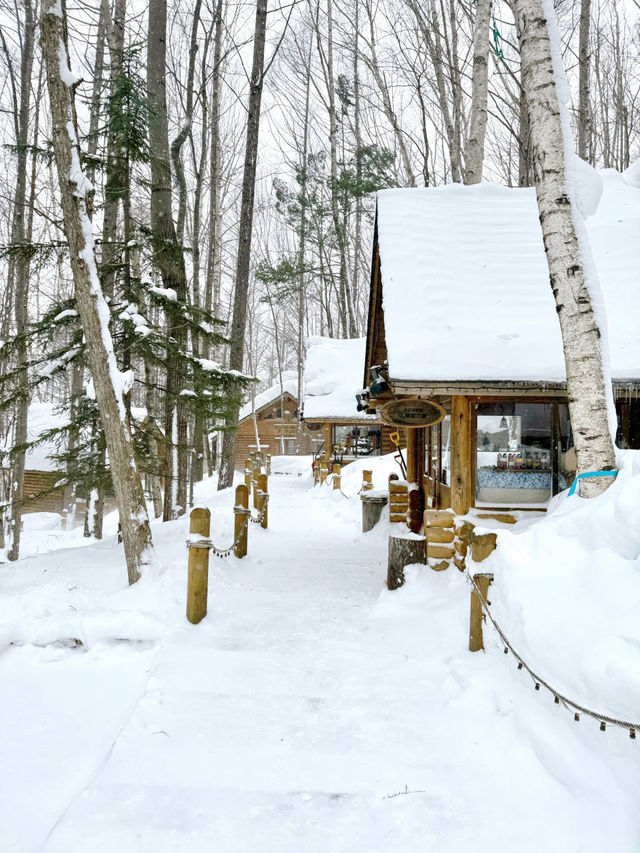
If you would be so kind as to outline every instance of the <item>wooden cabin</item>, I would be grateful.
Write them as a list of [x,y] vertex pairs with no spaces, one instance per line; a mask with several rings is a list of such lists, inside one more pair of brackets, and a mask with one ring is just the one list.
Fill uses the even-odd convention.
[[273,455],[303,455],[311,453],[313,444],[307,430],[299,428],[298,418],[297,375],[290,370],[283,374],[283,386],[278,382],[255,396],[253,400],[246,403],[240,410],[235,452],[235,470],[243,470],[250,453],[257,448],[258,441],[265,452]]
[[[461,515],[472,507],[544,509],[552,496],[568,487],[575,475],[576,463],[566,396],[566,380],[562,343],[542,240],[535,191],[483,184],[475,186],[452,185],[438,188],[385,190],[378,193],[364,374],[360,382],[368,383],[371,367],[381,364],[390,389],[369,402],[386,420],[418,424],[407,431],[408,479],[418,485],[423,507],[448,508]],[[606,312],[611,370],[619,421],[618,446],[640,448],[640,288],[637,281],[640,268],[640,180],[609,170],[602,173],[603,193],[596,213],[586,223],[602,292],[601,325]],[[405,401],[390,413],[389,401]]]
[[[60,471],[53,457],[58,449],[53,441],[47,441],[27,449],[25,457],[25,467],[23,487],[23,513],[47,512],[62,513],[64,501],[64,490],[62,486],[57,486],[65,477],[64,472]],[[35,442],[44,431],[61,426],[65,423],[65,417],[55,413],[53,404],[33,402],[29,405],[27,441]],[[2,475],[10,479],[10,465],[7,459],[2,470]],[[5,450],[10,450],[8,445]]]
[[305,386],[303,413],[303,423],[311,438],[314,455],[324,454],[329,459],[344,465],[357,458],[378,456],[393,452],[397,448],[391,438],[394,428],[383,424],[374,410],[358,411],[357,394],[362,394],[363,388],[361,370],[365,354],[366,339],[338,339],[315,336],[308,339],[304,374]]

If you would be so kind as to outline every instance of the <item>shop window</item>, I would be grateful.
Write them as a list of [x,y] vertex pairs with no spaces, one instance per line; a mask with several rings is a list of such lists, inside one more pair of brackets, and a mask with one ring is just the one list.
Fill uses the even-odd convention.
[[617,446],[623,449],[640,449],[640,400],[632,398],[616,401],[616,410],[618,421],[618,426],[616,438],[616,442]]
[[556,403],[520,402],[507,401],[498,403],[477,404],[476,504],[507,504],[511,506],[545,504],[552,495],[568,487],[575,474],[575,454],[572,443],[567,405]]
[[333,453],[338,456],[352,458],[372,456],[381,455],[381,427],[377,425],[364,425],[360,426],[346,425],[334,425],[332,435]]
[[427,429],[425,470],[429,477],[434,478],[444,485],[450,485],[450,453],[451,417],[448,413],[442,422]]

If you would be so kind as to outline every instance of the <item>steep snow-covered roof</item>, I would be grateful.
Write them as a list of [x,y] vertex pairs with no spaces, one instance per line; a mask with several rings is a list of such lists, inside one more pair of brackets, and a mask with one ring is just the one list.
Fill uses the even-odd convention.
[[[51,429],[63,427],[69,422],[67,415],[54,413],[57,404],[33,402],[29,405],[27,428],[27,442],[34,442],[42,433]],[[51,471],[60,470],[61,466],[49,457],[59,452],[56,442],[50,440],[39,444],[35,447],[29,448],[26,453],[25,466],[27,470],[42,471]],[[11,443],[7,442],[0,449],[5,452],[11,449]],[[5,459],[3,464],[7,464]]]
[[375,420],[375,416],[357,412],[355,394],[361,389],[364,366],[366,339],[335,339],[316,336],[308,338],[304,375],[304,407],[303,412],[305,419],[317,418],[359,420]]
[[[445,381],[460,380],[565,381],[565,370],[560,331],[550,287],[534,189],[510,189],[487,182],[476,186],[451,185],[437,188],[384,190],[378,193],[378,236],[383,286],[383,307],[390,376],[395,379]],[[596,214],[586,221],[608,320],[612,375],[614,379],[640,379],[640,337],[637,318],[640,314],[640,288],[637,283],[640,267],[640,190],[634,167],[622,176],[613,170],[602,171],[603,194]]]
[[[253,405],[257,413],[264,406],[278,399],[281,393],[280,383],[278,381],[260,393],[256,394]],[[294,371],[283,371],[282,377],[283,381],[283,390],[297,398],[297,373]],[[240,409],[239,416],[239,421],[249,416],[253,410],[250,396],[248,402]]]

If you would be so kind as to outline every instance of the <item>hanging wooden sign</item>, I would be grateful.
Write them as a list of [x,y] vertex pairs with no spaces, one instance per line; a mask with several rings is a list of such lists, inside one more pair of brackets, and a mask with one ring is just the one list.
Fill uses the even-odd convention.
[[407,428],[422,428],[440,423],[445,418],[446,413],[443,407],[435,401],[417,398],[401,398],[387,403],[378,409],[381,418],[383,423],[394,426],[401,426]]

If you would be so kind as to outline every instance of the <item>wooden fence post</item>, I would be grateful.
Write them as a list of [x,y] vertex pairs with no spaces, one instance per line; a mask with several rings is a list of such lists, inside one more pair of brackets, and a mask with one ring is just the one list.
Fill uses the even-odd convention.
[[245,484],[249,489],[251,486],[252,477],[253,473],[252,468],[253,464],[251,459],[247,459],[245,462],[244,479],[245,477]]
[[234,554],[238,559],[247,555],[247,544],[249,520],[250,509],[249,508],[249,488],[246,484],[241,484],[236,487],[234,513],[234,542],[236,543],[234,549]]
[[327,459],[323,458],[321,463],[320,470],[320,484],[322,485],[326,481],[328,474],[328,464]]
[[260,523],[263,529],[267,529],[268,525],[268,479],[266,473],[262,473],[258,475],[257,484],[257,501],[256,508],[262,515],[262,519]]
[[341,487],[341,466],[337,463],[332,466],[333,480],[333,489],[338,491]]
[[[188,555],[187,620],[196,625],[206,616],[207,610],[208,582],[209,547],[189,547]],[[194,508],[190,515],[190,535],[196,538],[200,537],[208,539],[210,535],[210,512],[208,508]]]
[[373,489],[372,476],[372,470],[363,470],[362,474],[363,478],[363,482],[362,484],[361,491],[368,491]]
[[490,584],[493,580],[493,574],[485,573],[483,574],[475,574],[473,578],[480,592],[480,595],[473,585],[471,591],[470,614],[469,650],[473,652],[484,649],[483,640],[483,610],[481,596],[485,603],[489,604],[487,596]]

